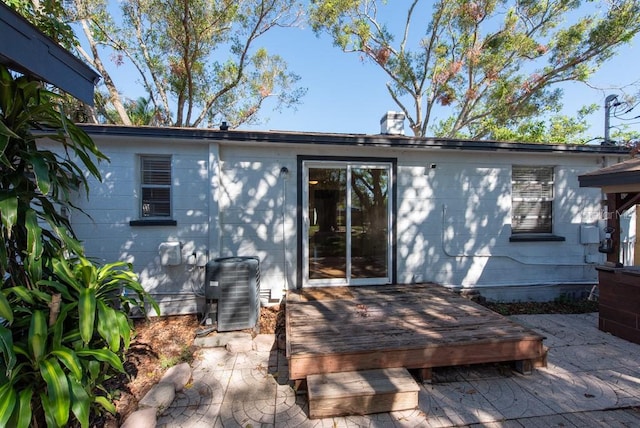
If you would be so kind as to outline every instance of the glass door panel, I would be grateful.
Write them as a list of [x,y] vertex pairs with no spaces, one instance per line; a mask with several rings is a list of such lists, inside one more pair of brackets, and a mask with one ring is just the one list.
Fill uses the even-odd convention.
[[346,196],[346,168],[313,168],[309,170],[308,180],[309,212],[308,244],[309,279],[334,278],[346,278],[347,270],[347,252],[345,216]]
[[389,192],[391,168],[389,164],[367,165],[344,162],[307,162],[305,168],[304,221],[307,229],[303,243],[304,282],[308,285],[331,285],[384,284],[390,282],[391,245]]
[[388,172],[381,168],[351,168],[351,277],[356,278],[388,278],[388,228],[389,224],[388,211]]

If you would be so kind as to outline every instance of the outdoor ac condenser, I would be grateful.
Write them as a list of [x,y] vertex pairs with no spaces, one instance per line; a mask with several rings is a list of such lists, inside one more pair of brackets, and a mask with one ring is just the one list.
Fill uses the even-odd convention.
[[206,268],[205,297],[207,301],[209,316],[216,318],[218,331],[228,331],[254,328],[258,321],[260,310],[259,294],[260,290],[260,273],[258,257],[228,257],[226,258],[218,258],[208,263]]

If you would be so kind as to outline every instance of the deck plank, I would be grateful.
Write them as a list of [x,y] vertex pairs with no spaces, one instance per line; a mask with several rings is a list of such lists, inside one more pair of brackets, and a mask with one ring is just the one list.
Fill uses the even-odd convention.
[[541,360],[546,351],[542,344],[544,337],[539,334],[479,305],[436,285],[418,285],[339,288],[334,294],[332,288],[293,290],[288,292],[286,310],[287,348],[291,379],[302,379],[311,374],[328,373],[337,371],[390,368],[394,367],[421,368],[515,360]]

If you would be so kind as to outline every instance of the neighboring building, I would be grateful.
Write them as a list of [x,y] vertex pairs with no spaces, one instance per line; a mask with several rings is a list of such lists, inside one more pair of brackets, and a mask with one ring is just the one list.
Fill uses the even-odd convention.
[[579,187],[577,176],[628,158],[626,151],[620,147],[525,144],[409,137],[383,134],[398,125],[384,122],[382,135],[236,131],[87,125],[83,127],[112,162],[101,165],[103,183],[90,182],[90,199],[80,198],[76,204],[90,216],[73,213],[72,226],[85,244],[88,255],[107,261],[119,259],[132,262],[145,288],[160,302],[165,314],[201,311],[206,262],[225,256],[256,256],[260,258],[261,299],[273,302],[281,299],[285,290],[297,287],[432,282],[502,300],[552,299],[564,293],[573,296],[588,292],[597,281],[594,265],[605,260],[597,247],[603,236],[601,191]]

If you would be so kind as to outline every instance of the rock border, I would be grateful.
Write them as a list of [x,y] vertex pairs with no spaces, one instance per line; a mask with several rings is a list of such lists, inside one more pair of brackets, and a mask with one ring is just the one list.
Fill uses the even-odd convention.
[[[192,369],[188,363],[184,362],[168,369],[157,384],[152,387],[138,403],[138,409],[129,415],[120,428],[156,428],[157,419],[172,403],[177,392],[182,391],[192,378]],[[260,351],[269,351],[273,346],[275,338],[273,334],[259,334],[254,337],[250,333],[240,332],[226,332],[195,339],[193,344],[198,348],[217,347],[223,347],[230,353],[241,353],[253,350]],[[281,341],[275,341],[279,346]]]
[[162,377],[159,382],[148,391],[138,404],[138,410],[130,414],[121,426],[121,428],[155,428],[157,423],[157,417],[170,406],[177,392],[181,391],[191,379],[192,371],[190,365],[185,362],[169,368]]

